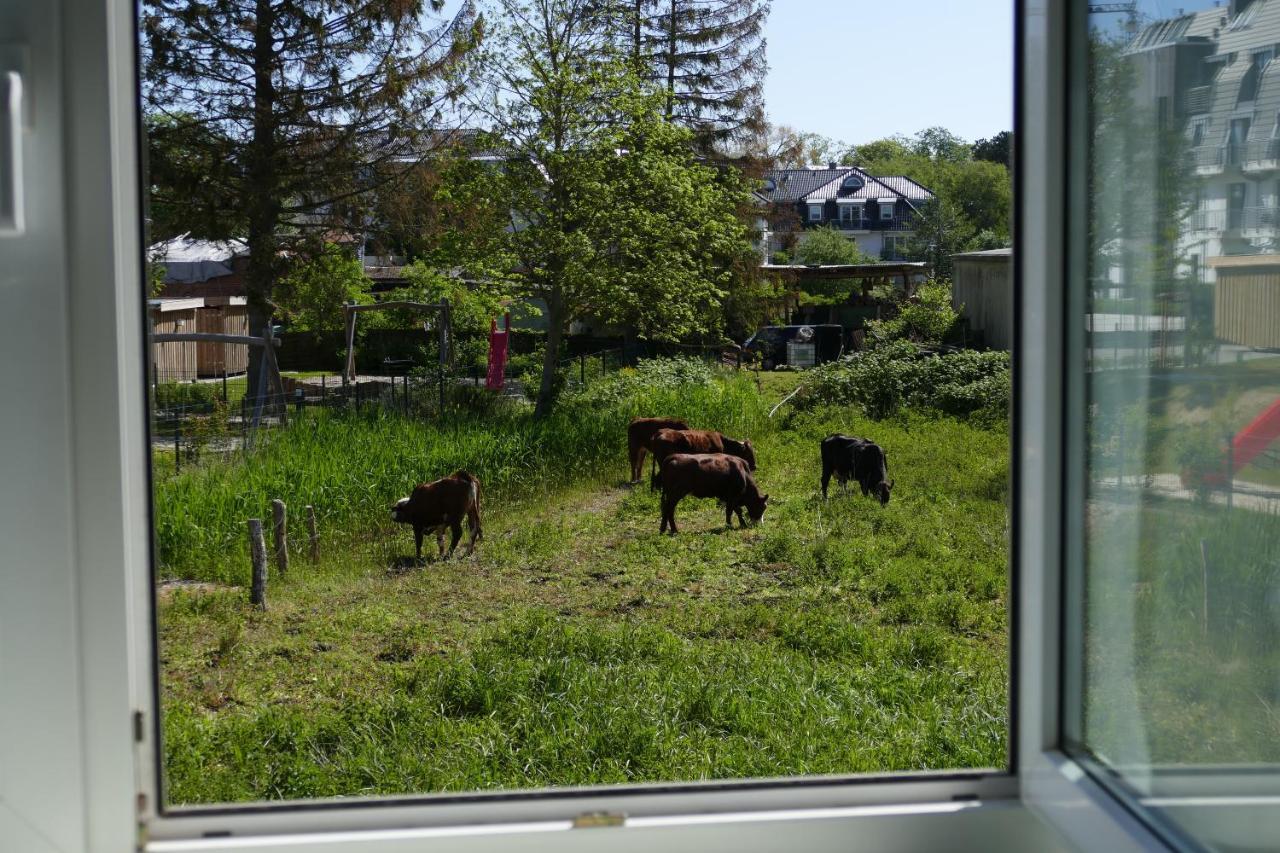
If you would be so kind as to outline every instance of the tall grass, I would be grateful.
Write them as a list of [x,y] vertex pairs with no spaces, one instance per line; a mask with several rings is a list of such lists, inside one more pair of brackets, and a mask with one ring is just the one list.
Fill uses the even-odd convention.
[[682,417],[701,427],[721,429],[735,435],[753,435],[765,420],[765,407],[744,375],[717,375],[699,362],[658,360],[610,378],[565,398],[552,417],[538,421],[524,410],[453,414],[438,421],[411,420],[379,410],[365,415],[321,411],[302,418],[251,453],[200,467],[157,482],[155,492],[155,528],[161,576],[238,583],[247,573],[246,519],[267,516],[271,499],[279,498],[298,510],[305,505],[314,505],[324,537],[333,542],[389,525],[387,507],[415,485],[465,468],[482,480],[485,502],[534,499],[580,481],[626,475],[626,424],[635,415]]

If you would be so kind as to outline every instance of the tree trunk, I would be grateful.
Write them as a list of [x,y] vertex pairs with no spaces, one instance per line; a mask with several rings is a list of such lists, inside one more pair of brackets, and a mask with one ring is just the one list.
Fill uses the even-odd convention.
[[677,65],[677,45],[678,37],[677,14],[678,9],[677,0],[671,0],[670,7],[668,40],[666,57],[667,71],[665,117],[668,121],[674,116],[676,67]]
[[[248,217],[248,265],[246,273],[246,292],[250,335],[262,335],[272,316],[271,300],[275,276],[276,254],[276,228],[278,223],[280,202],[276,196],[277,177],[275,171],[276,148],[275,129],[276,93],[272,77],[275,61],[273,34],[275,15],[269,0],[257,0],[254,30],[254,123],[251,142],[247,148],[248,191],[246,201]],[[250,347],[247,380],[247,395],[254,400],[269,389],[260,388],[262,349]]]
[[547,314],[549,323],[540,387],[535,408],[534,417],[540,419],[549,415],[555,400],[556,386],[556,375],[559,365],[559,355],[565,324],[565,313],[561,295],[557,293],[547,299],[548,310]]

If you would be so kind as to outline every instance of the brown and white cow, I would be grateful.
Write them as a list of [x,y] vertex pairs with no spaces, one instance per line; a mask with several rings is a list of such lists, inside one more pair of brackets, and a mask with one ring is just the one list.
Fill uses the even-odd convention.
[[[750,441],[730,438],[717,431],[681,429],[664,429],[657,432],[649,444],[661,471],[661,464],[665,458],[675,453],[698,454],[728,454],[744,460],[751,471],[756,470],[756,457]],[[660,486],[660,476],[651,480],[651,487],[655,489]]]
[[745,461],[738,457],[725,454],[676,454],[668,455],[661,464],[662,506],[660,533],[665,533],[669,527],[672,537],[676,534],[675,509],[681,499],[689,495],[705,498],[715,498],[725,505],[727,527],[732,525],[732,517],[736,513],[741,526],[747,526],[742,511],[744,505],[753,524],[762,520],[769,496],[761,493]]
[[628,427],[629,460],[631,467],[631,483],[638,483],[641,479],[646,451],[652,453],[651,441],[657,432],[663,429],[688,429],[688,424],[683,420],[667,418],[645,418],[637,417],[632,419]]
[[467,554],[473,553],[476,542],[482,537],[480,506],[480,481],[471,473],[461,470],[452,475],[429,483],[418,485],[409,496],[398,501],[391,509],[392,519],[399,523],[413,525],[417,559],[421,561],[424,532],[431,531],[435,532],[440,558],[445,557],[444,530],[450,529],[453,536],[447,555],[452,556],[462,536],[462,521],[466,517],[470,530]]

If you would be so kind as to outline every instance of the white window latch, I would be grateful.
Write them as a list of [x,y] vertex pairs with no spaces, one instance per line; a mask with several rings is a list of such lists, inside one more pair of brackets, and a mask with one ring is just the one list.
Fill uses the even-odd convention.
[[23,183],[23,132],[33,127],[33,116],[31,92],[27,90],[28,48],[20,44],[0,44],[0,237],[22,235],[25,225],[25,213]]

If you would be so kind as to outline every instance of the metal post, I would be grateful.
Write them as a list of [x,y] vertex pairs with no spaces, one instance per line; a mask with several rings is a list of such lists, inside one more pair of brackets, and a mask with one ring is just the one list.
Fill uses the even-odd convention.
[[304,390],[300,384],[295,390],[295,404],[296,414],[301,417],[303,410],[305,395]]
[[321,391],[322,405],[327,404],[327,393],[326,374],[321,374]]
[[1227,507],[1229,511],[1233,506],[1234,478],[1234,447],[1233,436],[1229,434],[1227,438],[1227,470],[1226,487]]

